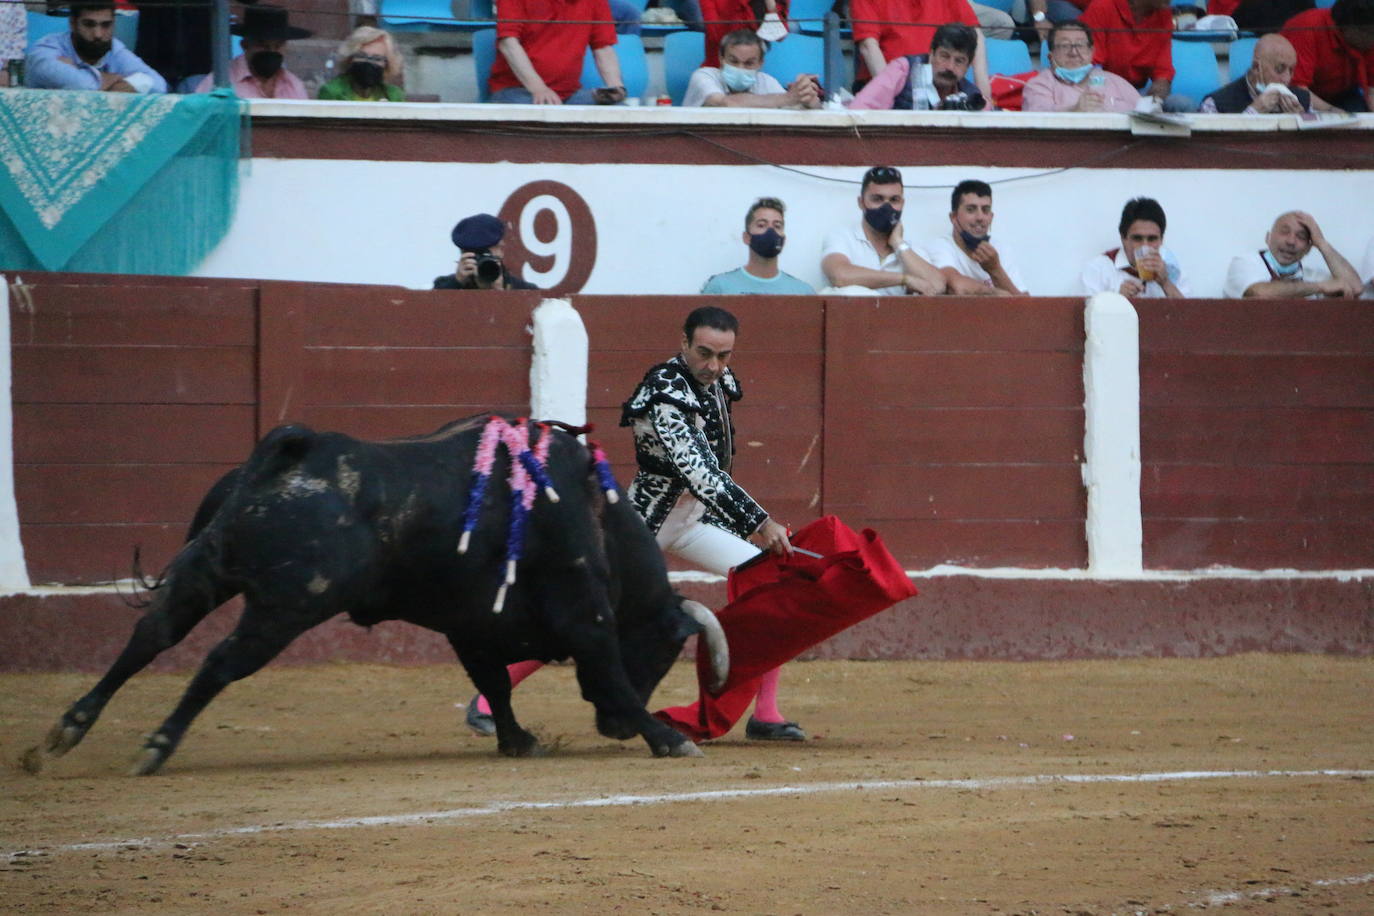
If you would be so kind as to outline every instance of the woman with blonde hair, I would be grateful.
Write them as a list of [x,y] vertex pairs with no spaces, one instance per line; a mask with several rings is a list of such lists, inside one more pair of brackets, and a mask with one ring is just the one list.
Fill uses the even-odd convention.
[[393,39],[386,31],[370,26],[363,26],[354,30],[340,46],[337,57],[342,71],[340,75],[320,87],[318,97],[323,100],[376,101],[404,102],[405,92],[397,84],[403,79],[403,61]]

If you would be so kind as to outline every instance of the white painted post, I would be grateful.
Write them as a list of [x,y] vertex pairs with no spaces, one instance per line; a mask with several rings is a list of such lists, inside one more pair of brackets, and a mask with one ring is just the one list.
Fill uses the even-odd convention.
[[1137,314],[1129,301],[1117,293],[1100,293],[1086,301],[1084,377],[1085,403],[1085,430],[1083,480],[1087,493],[1088,572],[1096,577],[1112,578],[1138,576],[1143,572],[1143,547],[1140,493],[1141,466],[1140,449],[1139,331]]
[[7,277],[0,275],[0,594],[24,590],[30,587],[20,534],[14,486],[13,449],[11,346],[9,295],[9,283]]
[[531,418],[545,420],[558,420],[577,425],[586,423],[587,382],[589,367],[589,351],[588,336],[580,316],[566,299],[546,299],[533,312],[533,340],[534,349],[530,372]]

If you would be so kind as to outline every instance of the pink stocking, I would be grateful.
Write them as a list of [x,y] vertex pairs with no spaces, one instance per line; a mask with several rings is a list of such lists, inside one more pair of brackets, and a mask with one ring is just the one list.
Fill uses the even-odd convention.
[[[509,665],[507,671],[513,689],[525,679],[545,665],[543,661],[529,660]],[[485,697],[479,695],[477,703],[478,712],[484,715],[491,715],[491,709]]]
[[754,715],[760,721],[773,723],[787,721],[778,709],[777,700],[777,694],[781,668],[779,667],[765,673],[760,680],[760,684],[755,702]]

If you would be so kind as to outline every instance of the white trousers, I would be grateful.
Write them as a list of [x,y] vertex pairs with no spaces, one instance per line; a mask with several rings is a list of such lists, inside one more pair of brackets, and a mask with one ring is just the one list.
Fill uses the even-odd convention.
[[664,552],[671,553],[723,577],[733,568],[759,554],[760,549],[732,533],[703,521],[705,507],[694,497],[684,494],[668,515],[656,536],[657,542]]

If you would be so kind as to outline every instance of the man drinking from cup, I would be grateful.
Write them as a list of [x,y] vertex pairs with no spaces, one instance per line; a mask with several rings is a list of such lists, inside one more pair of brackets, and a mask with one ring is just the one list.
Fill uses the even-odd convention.
[[1081,275],[1082,286],[1088,295],[1106,291],[1117,292],[1128,298],[1187,298],[1191,293],[1175,255],[1163,246],[1166,218],[1161,206],[1155,199],[1140,197],[1128,201],[1123,209],[1119,224],[1120,246],[1095,257],[1086,264]]

